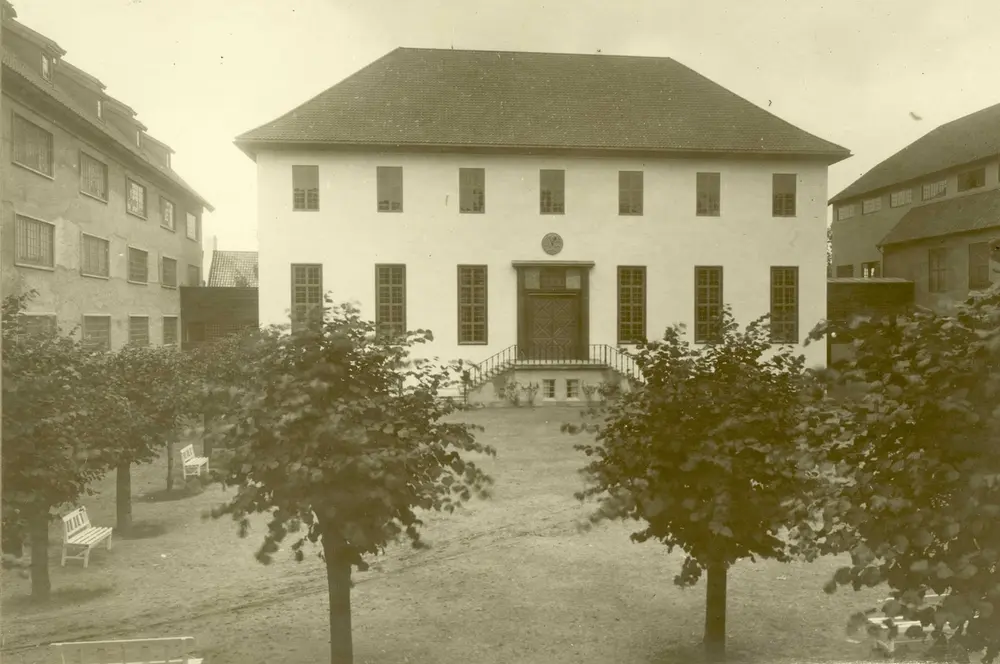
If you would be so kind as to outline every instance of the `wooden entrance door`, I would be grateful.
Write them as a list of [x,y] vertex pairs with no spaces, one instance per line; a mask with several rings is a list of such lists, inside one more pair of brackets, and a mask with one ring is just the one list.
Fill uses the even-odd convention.
[[580,302],[578,296],[571,294],[533,294],[528,297],[527,317],[528,329],[527,359],[558,361],[578,358],[580,333]]

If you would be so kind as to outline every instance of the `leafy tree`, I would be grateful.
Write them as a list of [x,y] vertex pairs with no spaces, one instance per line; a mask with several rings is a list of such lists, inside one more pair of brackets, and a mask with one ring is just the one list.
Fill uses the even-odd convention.
[[135,464],[147,463],[153,460],[163,448],[176,439],[181,430],[184,417],[198,408],[198,388],[189,378],[188,365],[177,349],[165,346],[145,347],[129,345],[105,357],[105,390],[121,404],[114,422],[108,422],[108,438],[114,445],[111,451],[117,475],[116,490],[117,529],[127,533],[132,522],[131,487],[131,467]]
[[238,382],[216,386],[231,399],[215,446],[230,451],[224,485],[239,487],[235,498],[212,513],[216,517],[228,514],[240,522],[240,536],[247,535],[249,514],[266,512],[272,517],[257,559],[267,564],[289,533],[302,533],[291,547],[297,560],[302,560],[305,542],[320,543],[328,577],[332,664],[348,664],[353,661],[350,606],[351,570],[368,568],[364,556],[379,553],[396,538],[407,538],[416,549],[425,546],[420,537],[420,510],[452,511],[476,494],[487,498],[491,478],[463,453],[494,455],[496,451],[474,439],[477,427],[447,420],[456,407],[435,397],[450,375],[449,369],[407,357],[411,346],[431,339],[430,332],[417,331],[391,341],[374,335],[374,324],[362,321],[355,310],[345,305],[332,311],[325,321],[293,336],[267,329],[246,356]]
[[80,496],[89,492],[88,485],[107,471],[109,460],[104,424],[114,418],[117,404],[103,388],[97,357],[84,351],[78,342],[66,334],[28,334],[21,317],[25,304],[34,294],[5,297],[3,304],[3,449],[2,490],[4,529],[11,525],[29,538],[31,545],[32,597],[45,600],[52,590],[48,572],[48,531],[53,508],[76,501]]
[[[851,565],[838,570],[826,588],[829,593],[846,584],[856,589],[888,583],[894,600],[884,610],[934,626],[939,648],[983,653],[990,663],[1000,654],[1000,422],[1000,283],[988,291],[961,305],[949,316],[922,309],[906,315],[853,321],[854,356],[832,376],[833,398],[826,406],[825,420],[844,434],[829,450],[829,460],[837,464],[842,481],[825,502],[822,528],[803,525],[795,534],[815,554],[850,551]],[[924,605],[921,598],[927,590],[949,595],[938,607]],[[852,629],[865,623],[861,613],[850,620]],[[815,338],[830,331],[828,324],[814,331]]]
[[663,340],[640,344],[635,357],[646,381],[605,404],[603,422],[563,426],[564,431],[596,433],[596,442],[574,446],[592,459],[583,470],[591,485],[576,498],[598,498],[599,506],[588,525],[615,519],[643,521],[643,527],[630,536],[635,543],[659,539],[671,552],[676,546],[688,554],[673,582],[682,587],[694,585],[707,570],[706,610],[704,636],[706,655],[714,661],[725,658],[727,571],[737,560],[763,558],[785,561],[792,557],[784,532],[808,516],[808,494],[822,480],[813,469],[808,433],[799,426],[813,392],[803,357],[794,355],[790,346],[773,346],[763,318],[741,330],[728,310],[723,313],[719,342],[695,347],[685,339],[680,325],[666,330]]

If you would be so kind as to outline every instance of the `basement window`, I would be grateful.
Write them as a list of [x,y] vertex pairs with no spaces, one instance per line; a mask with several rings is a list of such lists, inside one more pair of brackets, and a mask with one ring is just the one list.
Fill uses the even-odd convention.
[[555,385],[555,379],[543,379],[542,383],[543,391],[543,399],[555,399],[556,394]]
[[580,395],[580,383],[579,379],[566,379],[566,391],[568,399],[578,399]]

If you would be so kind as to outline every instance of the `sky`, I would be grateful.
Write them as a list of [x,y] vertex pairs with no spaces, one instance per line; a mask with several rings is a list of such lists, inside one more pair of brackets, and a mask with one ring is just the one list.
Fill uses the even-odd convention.
[[237,135],[278,117],[397,47],[516,50],[671,57],[800,128],[850,149],[855,156],[831,167],[828,192],[831,197],[875,165],[939,125],[1000,102],[1000,1],[966,0],[955,4],[933,0],[328,0],[13,0],[20,22],[58,42],[67,51],[66,60],[102,80],[109,94],[134,108],[151,135],[174,148],[172,167],[217,209],[203,219],[206,259],[215,235],[221,250],[257,250],[255,164],[232,144]]

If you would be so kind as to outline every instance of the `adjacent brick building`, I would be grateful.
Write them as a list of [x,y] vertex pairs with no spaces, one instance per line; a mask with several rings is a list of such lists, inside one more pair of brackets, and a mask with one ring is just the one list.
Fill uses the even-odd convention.
[[28,306],[29,323],[40,328],[76,329],[95,348],[115,349],[127,343],[177,344],[180,339],[180,285],[202,285],[201,223],[203,211],[213,208],[171,168],[171,148],[150,135],[129,106],[109,96],[100,80],[64,60],[66,53],[56,42],[19,23],[8,4],[2,26],[2,164],[2,286],[4,295],[35,290],[39,294]]

